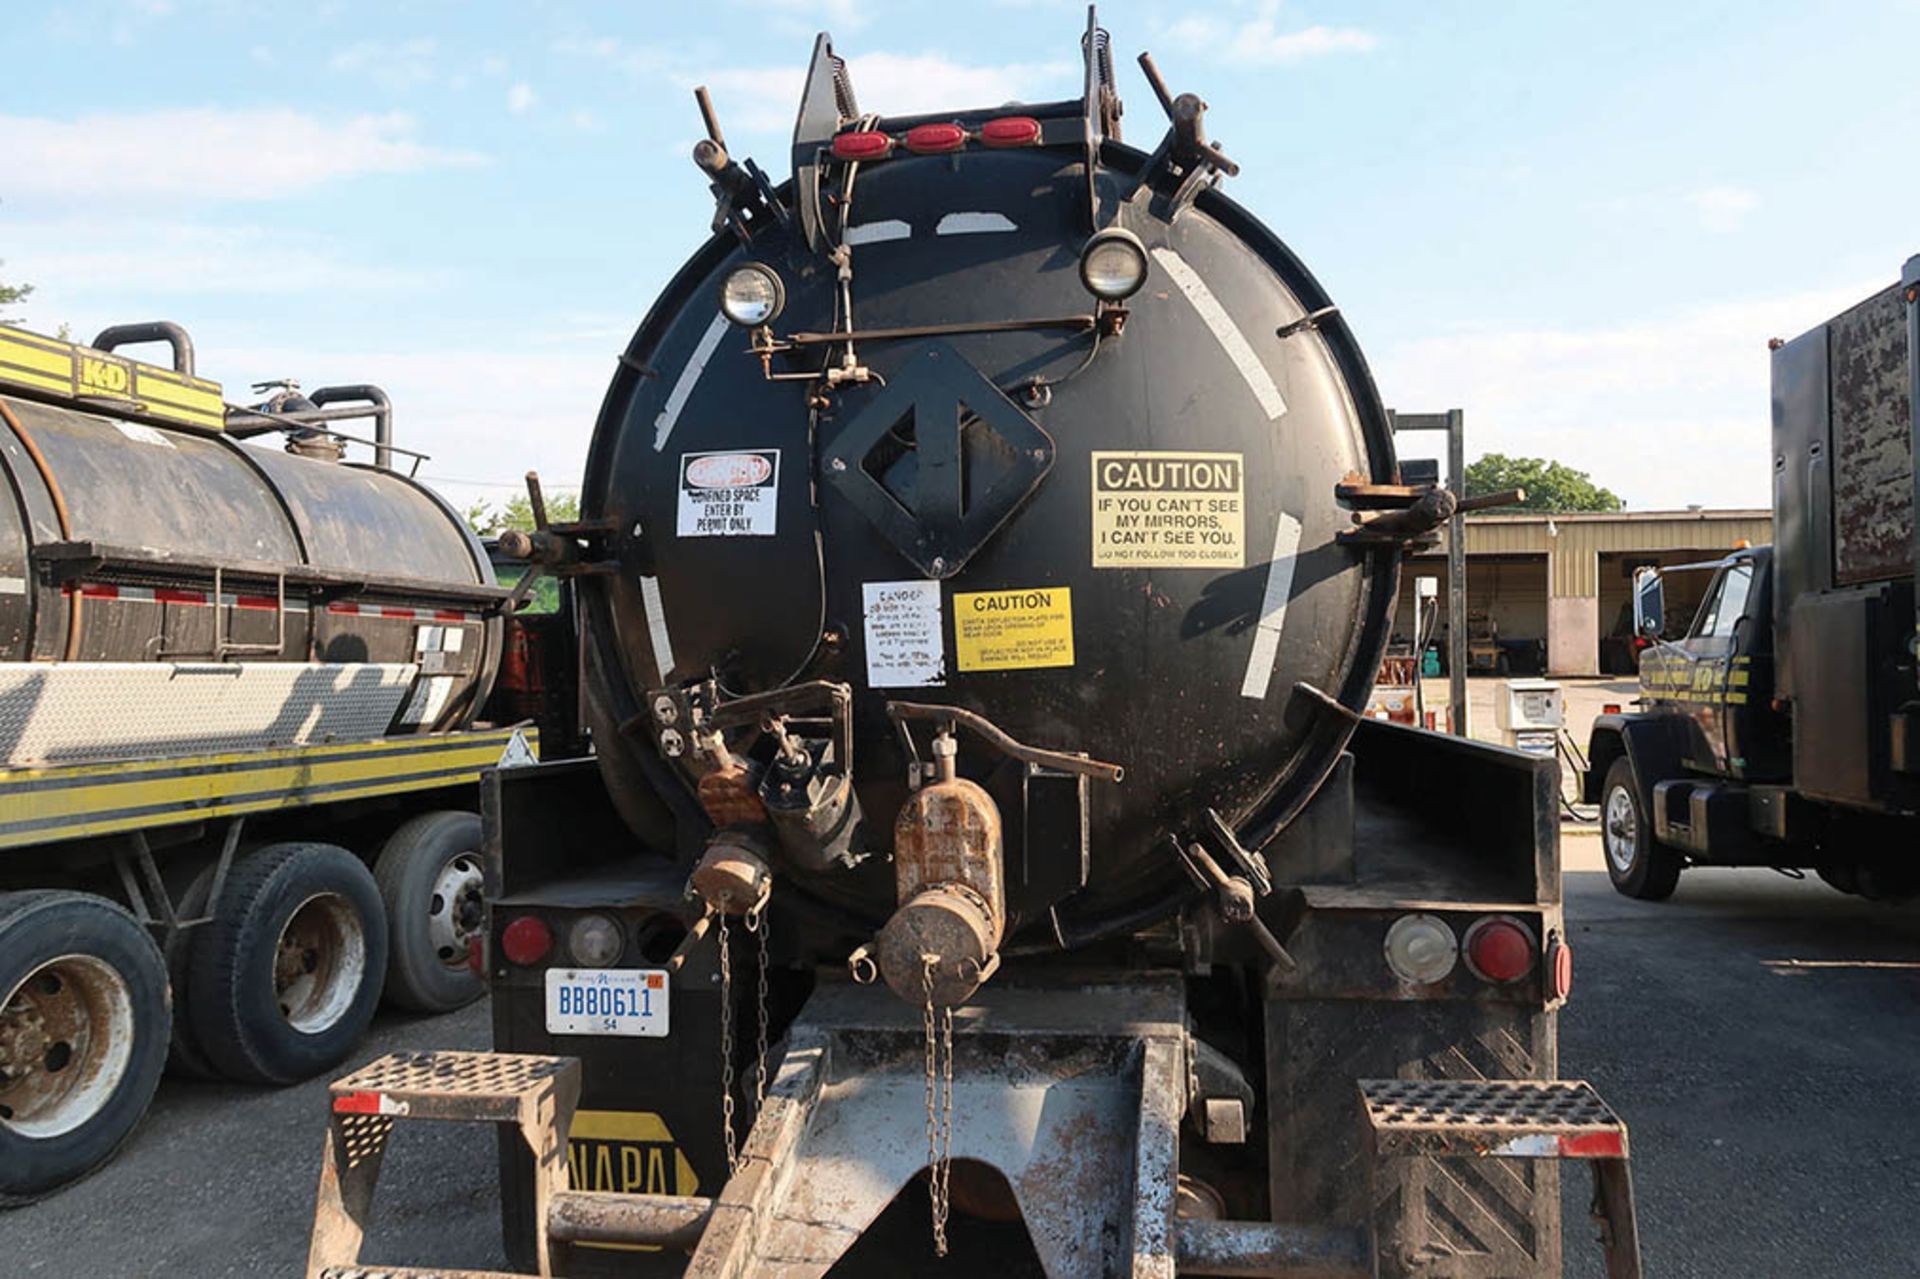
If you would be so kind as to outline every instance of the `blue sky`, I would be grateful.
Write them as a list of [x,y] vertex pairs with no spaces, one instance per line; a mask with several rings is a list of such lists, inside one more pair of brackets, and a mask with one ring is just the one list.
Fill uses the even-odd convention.
[[[882,4],[877,0],[711,0],[708,4],[460,3],[455,0],[6,0],[0,48],[0,278],[39,286],[17,315],[39,329],[68,323],[80,338],[121,319],[174,318],[194,331],[205,371],[237,390],[266,377],[383,382],[396,398],[399,441],[435,454],[425,471],[458,500],[508,496],[531,465],[555,488],[576,483],[595,411],[617,352],[668,275],[703,238],[712,205],[686,151],[699,132],[691,86],[710,84],[731,144],[783,178],[785,142],[813,32],[831,29],[866,108],[890,112],[1074,95],[1082,5],[1038,0]],[[1887,281],[1920,245],[1920,168],[1910,161],[1920,86],[1911,69],[1920,0],[1838,3],[1349,3],[1253,0],[1238,5],[1103,4],[1121,61],[1129,140],[1151,146],[1162,122],[1131,57],[1150,48],[1175,88],[1207,97],[1211,132],[1245,168],[1226,188],[1270,223],[1318,274],[1358,331],[1389,403],[1408,410],[1464,407],[1471,450],[1554,456],[1588,470],[1639,508],[1767,504],[1767,337],[1797,333]]]

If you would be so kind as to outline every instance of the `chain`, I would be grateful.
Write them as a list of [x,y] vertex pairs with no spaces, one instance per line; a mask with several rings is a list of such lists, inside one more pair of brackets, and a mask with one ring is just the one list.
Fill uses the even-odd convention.
[[737,1169],[738,1161],[736,1136],[734,1126],[734,1095],[732,987],[728,916],[721,911],[718,921],[719,972],[721,983],[720,1032],[723,1142],[730,1177]]
[[754,1116],[756,1120],[764,1104],[768,1078],[768,926],[766,915],[767,896],[763,894],[759,902],[746,916],[749,932],[755,937],[757,948],[756,1023],[757,1027]]
[[934,976],[938,961],[935,956],[923,955],[926,1125],[932,1234],[935,1256],[945,1257],[948,1251],[946,1234],[950,1197],[953,1073],[952,1008],[936,1010],[934,1000]]

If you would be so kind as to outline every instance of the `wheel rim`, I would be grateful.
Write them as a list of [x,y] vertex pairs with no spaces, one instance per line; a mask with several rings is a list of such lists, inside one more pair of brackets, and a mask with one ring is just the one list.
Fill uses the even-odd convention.
[[427,927],[429,942],[441,963],[450,970],[465,971],[468,967],[471,942],[484,929],[484,876],[477,855],[471,852],[461,852],[448,859],[438,873],[429,902]]
[[1616,787],[1608,793],[1604,817],[1603,835],[1609,861],[1618,873],[1625,874],[1630,870],[1637,854],[1638,832],[1638,819],[1632,795],[1623,787]]
[[27,1138],[47,1139],[79,1128],[103,1108],[128,1070],[135,1032],[132,994],[123,976],[102,958],[72,953],[43,963],[9,992],[0,1010],[0,1126]]
[[309,897],[295,911],[281,931],[276,950],[274,977],[276,1001],[290,1026],[305,1034],[319,1034],[340,1021],[353,1005],[364,983],[367,961],[367,943],[364,923],[351,903],[340,894],[326,893]]

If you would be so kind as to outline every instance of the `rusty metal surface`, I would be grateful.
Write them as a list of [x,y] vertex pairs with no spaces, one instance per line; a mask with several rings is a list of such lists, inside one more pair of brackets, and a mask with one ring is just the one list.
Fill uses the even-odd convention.
[[894,861],[898,908],[879,937],[879,968],[894,991],[917,1006],[928,997],[926,963],[933,960],[931,999],[939,1006],[952,1006],[969,998],[992,969],[1005,926],[1005,879],[1002,820],[995,802],[973,781],[951,777],[951,755],[942,760],[949,775],[916,791],[900,809],[894,828]]
[[1837,584],[1849,584],[1903,577],[1912,573],[1913,467],[1905,317],[1900,288],[1896,284],[1832,319],[1828,324],[1831,395],[1834,573]]
[[703,776],[698,783],[697,792],[701,806],[716,827],[759,824],[767,821],[767,814],[751,773],[737,762],[730,760]]
[[697,1243],[713,1213],[716,1201],[708,1197],[567,1190],[554,1195],[548,1210],[548,1238],[556,1244],[602,1243],[689,1248]]
[[1254,1222],[1181,1220],[1177,1232],[1177,1258],[1180,1275],[1282,1277],[1289,1279],[1371,1279],[1374,1272],[1371,1240],[1362,1229]]
[[[1036,989],[992,988],[956,1015],[953,1158],[988,1164],[1004,1175],[1030,1231],[1035,1250],[1052,1279],[1125,1275],[1171,1279],[1174,1174],[1185,1077],[1183,999],[1178,978],[1152,974],[1123,982],[1083,982]],[[818,1279],[927,1163],[920,1013],[881,990],[837,984],[823,985],[791,1033],[789,1053],[739,1169],[720,1196],[711,1223],[688,1271],[689,1279]],[[1139,1019],[1112,1017],[1123,1000]]]

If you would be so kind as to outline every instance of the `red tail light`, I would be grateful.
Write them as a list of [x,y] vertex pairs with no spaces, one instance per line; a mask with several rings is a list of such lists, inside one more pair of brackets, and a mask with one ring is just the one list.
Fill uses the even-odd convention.
[[931,123],[915,126],[905,134],[904,144],[908,150],[918,154],[937,154],[958,151],[965,146],[967,139],[966,131],[959,124],[947,123]]
[[1612,715],[1621,713],[1621,705],[1618,703],[1604,703],[1602,709],[1603,714],[1607,714]]
[[871,130],[862,130],[838,134],[832,142],[832,152],[837,159],[849,161],[864,161],[884,158],[890,154],[895,143],[891,136],[883,132]]
[[1040,139],[1041,127],[1037,119],[1030,117],[1001,117],[984,123],[979,132],[980,142],[989,147],[1011,147],[1033,145]]
[[1468,931],[1463,950],[1469,969],[1484,980],[1503,984],[1517,980],[1532,970],[1535,962],[1535,943],[1532,934],[1519,922],[1511,918],[1496,916],[1480,920]]
[[552,949],[553,937],[547,925],[536,916],[522,916],[508,923],[501,934],[501,951],[509,961],[520,966],[530,966],[544,959]]

